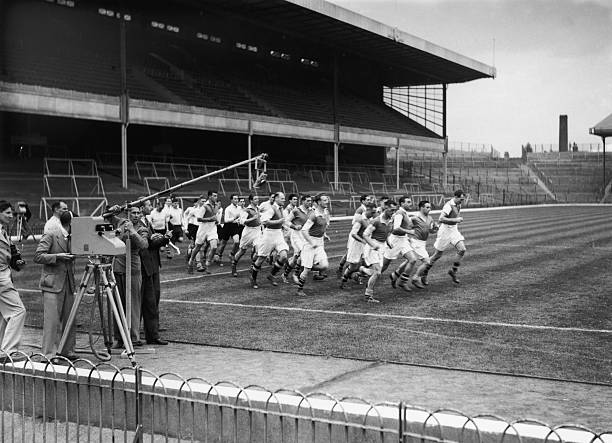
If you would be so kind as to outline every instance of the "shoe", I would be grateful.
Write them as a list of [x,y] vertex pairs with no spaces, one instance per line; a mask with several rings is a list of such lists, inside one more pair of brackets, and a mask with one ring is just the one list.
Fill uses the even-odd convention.
[[366,302],[369,303],[380,303],[380,301],[372,296],[366,296],[365,299]]
[[289,282],[288,277],[283,274],[281,274],[281,281],[282,279],[283,283],[288,284]]
[[59,354],[56,356],[64,358],[72,362],[73,362],[79,359],[81,357],[74,353],[70,353],[68,354]]
[[140,347],[144,346],[144,344],[141,340],[137,340],[132,343],[133,347]]
[[399,287],[400,288],[406,292],[412,292],[412,289],[408,286],[404,284],[399,283],[401,284],[398,285]]
[[224,265],[225,264],[221,261],[219,261],[218,264],[219,267],[223,267]]
[[321,281],[327,278],[328,276],[325,274],[316,274],[313,276],[313,280],[316,281]]
[[173,257],[174,256],[168,255],[165,257],[169,260],[171,260]]
[[460,284],[460,281],[457,276],[456,272],[452,271],[454,270],[450,270],[449,269],[448,274],[451,278],[454,284]]
[[206,266],[201,266],[197,268],[197,272],[203,273],[210,274],[210,272]]
[[258,285],[256,280],[251,275],[249,276],[251,284],[253,289],[258,289]]
[[169,342],[163,339],[159,338],[152,340],[147,340],[146,342],[147,344],[164,345],[168,345]]
[[265,278],[270,281],[273,286],[278,286],[278,284],[274,276],[270,274]]
[[346,289],[346,283],[348,282],[342,281],[339,286],[339,289]]
[[391,285],[393,289],[396,289],[397,287],[397,279],[395,279],[393,278],[393,274],[390,274],[389,277],[391,281]]
[[412,285],[419,289],[425,289],[425,286],[417,279],[412,279],[411,284],[412,282]]
[[232,270],[231,270],[233,278],[234,277],[238,277],[237,269],[236,268],[236,264],[233,264],[232,266]]
[[218,263],[220,262],[220,256],[216,254],[214,254],[213,258],[213,262]]
[[427,286],[429,284],[427,278],[427,277],[428,276],[424,275],[422,276],[421,277],[421,283],[425,286]]
[[125,347],[122,341],[117,341],[112,345],[112,349],[124,349]]
[[296,295],[300,297],[304,297],[308,295],[304,292],[304,290],[302,289],[298,289],[296,293]]

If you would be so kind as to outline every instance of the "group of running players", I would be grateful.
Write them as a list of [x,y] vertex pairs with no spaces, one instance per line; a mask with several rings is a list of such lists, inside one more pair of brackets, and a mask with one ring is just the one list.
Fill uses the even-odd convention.
[[[234,240],[230,256],[233,276],[238,277],[237,265],[247,251],[251,249],[250,282],[253,288],[258,289],[258,275],[264,262],[268,260],[273,267],[266,279],[275,287],[280,281],[296,284],[298,296],[305,296],[304,287],[310,271],[319,272],[314,278],[323,279],[329,266],[324,241],[329,239],[326,232],[330,224],[329,197],[323,193],[314,196],[289,194],[287,201],[284,192],[271,193],[268,200],[260,203],[258,195],[251,195],[246,199],[232,194],[230,203],[223,211],[215,191],[209,191],[184,212],[182,221],[184,229],[191,241],[187,254],[187,272],[208,272],[212,261],[221,265],[224,249],[229,240]],[[460,215],[461,204],[465,201],[465,193],[459,189],[442,209],[437,223],[429,214],[432,208],[431,202],[424,200],[417,203],[417,213],[413,213],[413,201],[405,195],[397,201],[382,196],[377,203],[374,195],[362,195],[361,202],[352,219],[352,228],[348,236],[346,252],[342,258],[336,273],[342,289],[346,288],[349,281],[362,283],[367,279],[365,296],[366,302],[379,303],[374,296],[374,286],[393,260],[401,260],[401,264],[389,275],[391,286],[409,292],[414,288],[423,289],[428,283],[428,273],[434,264],[451,245],[457,254],[448,273],[455,284],[459,284],[458,269],[466,250],[463,237],[456,226],[464,220]],[[426,243],[430,233],[437,233],[433,254],[430,258],[426,248]]]

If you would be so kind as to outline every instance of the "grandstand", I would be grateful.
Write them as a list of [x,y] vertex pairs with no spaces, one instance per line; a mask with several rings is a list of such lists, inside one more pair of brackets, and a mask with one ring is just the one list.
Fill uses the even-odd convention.
[[[8,158],[25,144],[28,156],[96,158],[102,174],[121,175],[122,187],[160,188],[152,182],[173,183],[220,165],[243,159],[248,153],[269,152],[277,170],[291,168],[293,177],[274,177],[279,189],[328,190],[330,182],[352,183],[339,189],[333,184],[334,193],[349,201],[352,193],[371,189],[369,182],[383,182],[397,192],[403,188],[394,159],[388,155],[390,145],[402,155],[416,151],[440,154],[443,150],[445,131],[443,112],[433,106],[420,114],[383,101],[383,91],[429,84],[438,95],[447,84],[495,76],[495,69],[328,3],[293,2],[173,2],[173,14],[134,3],[124,10],[101,3],[30,0],[3,3],[2,27],[4,36],[0,51],[1,121],[13,130],[3,143]],[[317,187],[307,186],[307,171],[321,171],[324,183]],[[248,180],[247,169],[221,179]],[[37,145],[27,144],[34,134],[44,134]],[[122,126],[128,134],[123,143],[120,136]]]

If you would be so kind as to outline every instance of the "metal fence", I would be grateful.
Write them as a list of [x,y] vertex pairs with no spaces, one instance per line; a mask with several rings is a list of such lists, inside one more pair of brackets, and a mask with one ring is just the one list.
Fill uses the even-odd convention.
[[25,360],[0,365],[0,399],[2,406],[0,429],[4,441],[54,442],[61,441],[141,441],[282,442],[435,442],[466,442],[482,443],[570,441],[596,443],[612,443],[612,432],[598,433],[577,425],[552,427],[533,420],[507,421],[492,415],[469,416],[453,409],[430,411],[403,403],[373,403],[354,397],[339,399],[325,393],[302,393],[290,390],[271,391],[259,386],[242,387],[230,382],[211,383],[199,378],[185,379],[174,373],[156,375],[140,367],[121,368],[106,363],[94,364],[84,359],[72,363],[62,358],[61,364],[53,364],[40,354],[28,357],[19,353]]

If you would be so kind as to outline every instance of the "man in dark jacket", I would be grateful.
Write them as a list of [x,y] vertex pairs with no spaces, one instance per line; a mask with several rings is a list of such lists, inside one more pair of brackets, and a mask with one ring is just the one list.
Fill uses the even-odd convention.
[[159,310],[160,288],[160,270],[161,264],[159,251],[160,247],[168,245],[170,237],[154,232],[150,223],[145,216],[151,213],[153,207],[149,199],[141,204],[141,218],[140,222],[149,232],[149,238],[148,247],[140,250],[142,282],[142,316],[144,324],[145,336],[147,344],[167,345],[167,341],[160,338],[159,333]]

